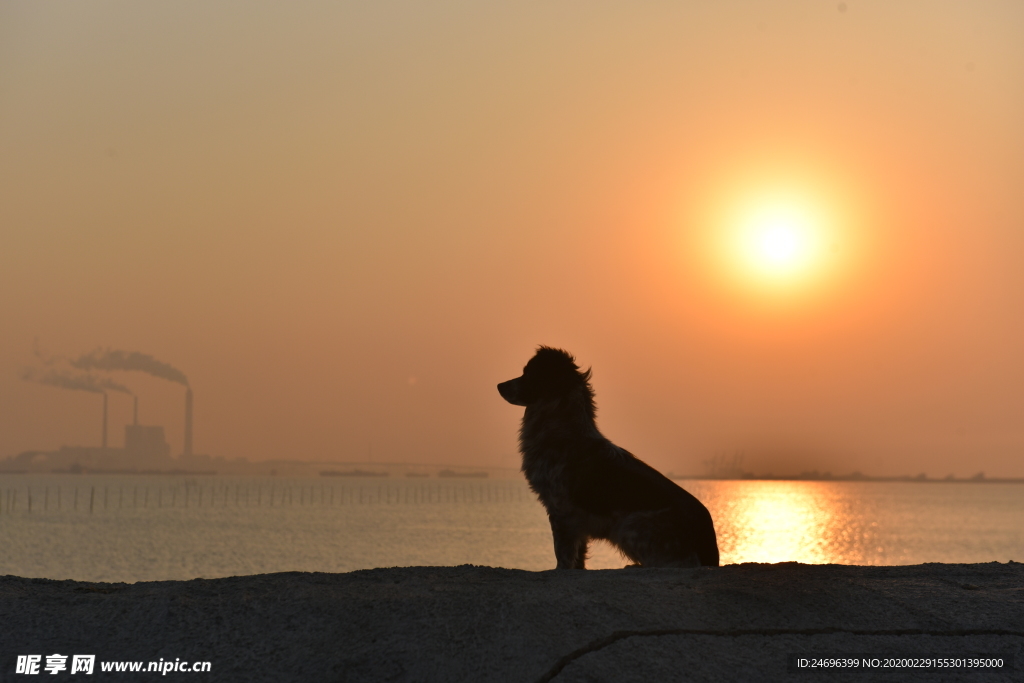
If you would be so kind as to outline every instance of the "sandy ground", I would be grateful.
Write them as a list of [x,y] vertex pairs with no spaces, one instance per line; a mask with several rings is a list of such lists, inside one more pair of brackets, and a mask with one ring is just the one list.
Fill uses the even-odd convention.
[[[536,572],[470,566],[390,568],[339,574],[287,573],[207,580],[107,584],[4,577],[0,581],[0,680],[237,681],[618,681],[1024,681],[1024,565],[1016,563],[871,567],[787,564],[733,565],[720,568]],[[1012,667],[994,671],[882,668],[792,670],[791,655],[863,659],[901,657],[966,657],[980,654],[1002,656]],[[209,673],[101,673],[102,661],[161,661],[210,661]],[[47,655],[96,654],[94,675],[64,671],[52,676],[44,670]],[[39,675],[16,674],[17,655],[43,654]]]

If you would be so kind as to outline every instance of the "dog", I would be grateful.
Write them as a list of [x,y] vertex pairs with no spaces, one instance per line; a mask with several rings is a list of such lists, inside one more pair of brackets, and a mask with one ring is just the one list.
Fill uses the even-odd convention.
[[594,393],[590,383],[591,370],[581,371],[572,355],[562,349],[540,346],[521,376],[496,385],[501,396],[511,404],[525,407],[519,439],[523,474],[547,511],[552,531],[557,569],[585,569],[589,540],[602,538],[615,546],[625,558],[642,567],[719,566],[719,554],[712,516],[699,500],[653,468],[604,437],[596,426]]

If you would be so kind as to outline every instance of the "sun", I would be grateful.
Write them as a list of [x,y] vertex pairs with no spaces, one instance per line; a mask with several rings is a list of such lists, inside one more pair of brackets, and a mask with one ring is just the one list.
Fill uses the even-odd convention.
[[812,266],[818,250],[816,230],[816,223],[805,209],[797,205],[777,204],[768,204],[754,207],[742,222],[737,234],[739,254],[750,270],[773,278],[793,278]]
[[723,310],[806,313],[848,299],[865,282],[866,268],[879,252],[879,228],[886,220],[871,187],[850,171],[820,158],[806,160],[782,157],[741,163],[724,162],[680,192],[679,217],[673,220],[674,236],[678,236],[685,276]]
[[726,272],[731,273],[734,280],[765,294],[791,292],[808,289],[827,272],[830,266],[830,244],[836,240],[825,211],[809,195],[790,191],[753,193],[733,202],[724,221],[719,226],[719,258]]

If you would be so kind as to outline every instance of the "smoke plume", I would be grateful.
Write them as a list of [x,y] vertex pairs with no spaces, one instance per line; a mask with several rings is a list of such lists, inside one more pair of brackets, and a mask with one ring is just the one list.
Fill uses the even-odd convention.
[[134,395],[130,389],[107,378],[97,377],[91,374],[73,373],[51,369],[43,372],[30,368],[25,368],[20,375],[22,379],[47,385],[72,390],[77,390],[95,393],[104,393],[108,391],[115,391]]
[[70,361],[71,365],[82,370],[116,370],[144,372],[153,376],[176,382],[187,387],[188,381],[184,373],[170,365],[158,360],[147,354],[108,349],[97,349],[91,353]]
[[59,362],[62,358],[53,356],[45,351],[38,337],[34,337],[33,342],[33,352],[37,359],[47,366],[51,366]]

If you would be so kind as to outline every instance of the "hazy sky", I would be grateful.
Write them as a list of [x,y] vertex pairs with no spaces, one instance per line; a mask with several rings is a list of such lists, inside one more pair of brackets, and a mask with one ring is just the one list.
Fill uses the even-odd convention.
[[[519,409],[500,400],[494,385],[517,375],[537,344],[563,346],[592,369],[604,434],[664,471],[697,472],[712,454],[744,450],[748,469],[781,473],[809,469],[886,474],[1024,476],[1024,3],[1006,1],[572,2],[133,2],[0,0],[0,458],[25,450],[99,444],[100,396],[22,380],[25,368],[42,368],[32,342],[52,356],[74,357],[102,346],[149,354],[185,372],[195,393],[195,450],[228,457],[362,460],[392,461],[515,466]],[[814,214],[812,232],[824,241],[813,269],[784,287],[747,273],[720,239],[737,208],[782,191]],[[183,386],[127,372],[107,376],[139,394],[141,422],[165,425],[175,454],[182,449]],[[132,415],[129,395],[110,397],[112,444]]]

